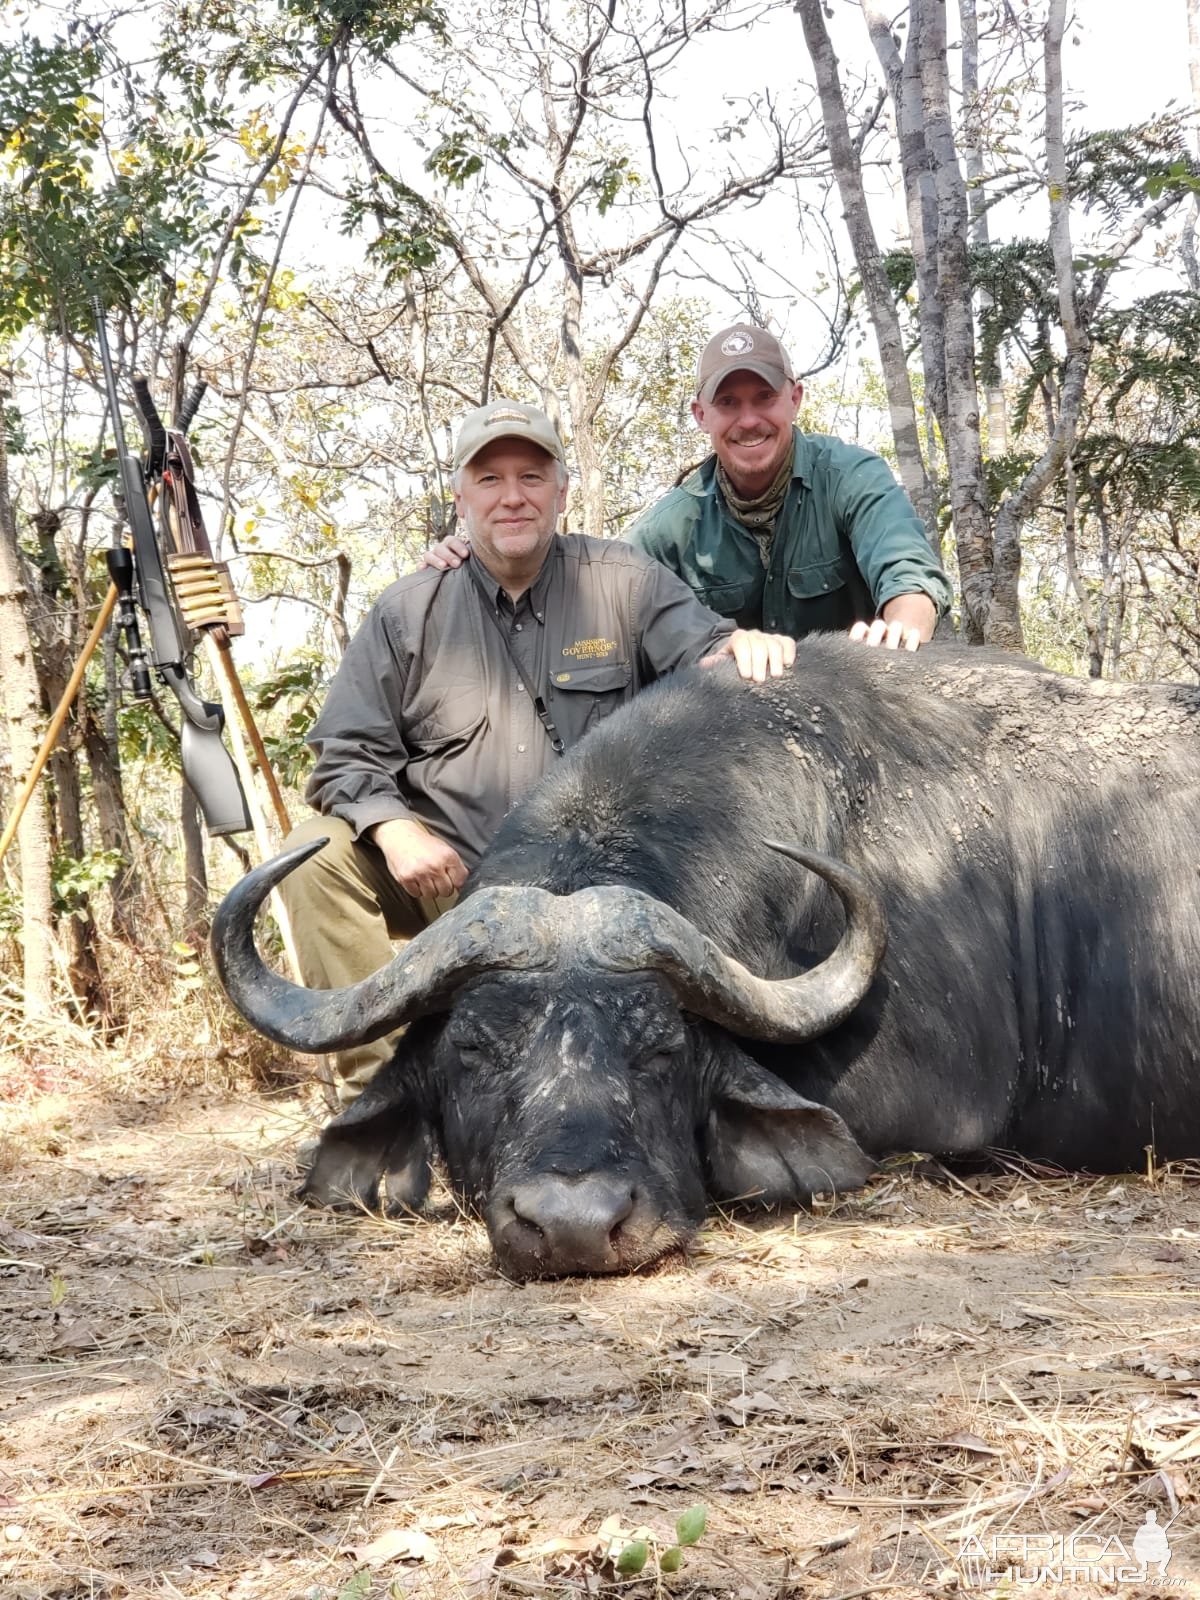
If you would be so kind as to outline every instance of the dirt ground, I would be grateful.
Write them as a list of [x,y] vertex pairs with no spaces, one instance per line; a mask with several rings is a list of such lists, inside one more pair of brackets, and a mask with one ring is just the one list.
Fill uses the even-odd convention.
[[[9,1600],[184,1596],[191,1600],[364,1600],[409,1595],[475,1600],[589,1594],[752,1600],[1036,1591],[1067,1595],[1200,1595],[1200,1167],[1097,1180],[1007,1172],[962,1178],[913,1161],[890,1164],[862,1194],[815,1213],[754,1221],[715,1216],[694,1250],[633,1278],[512,1285],[495,1272],[484,1231],[443,1197],[428,1219],[397,1222],[314,1213],[295,1202],[294,1150],[323,1114],[310,1087],[265,1091],[237,1082],[168,1090],[127,1075],[30,1092],[26,1073],[0,1087],[0,1591]],[[706,1526],[672,1573],[676,1520],[694,1533]],[[1146,1551],[1151,1511],[1169,1543]]]

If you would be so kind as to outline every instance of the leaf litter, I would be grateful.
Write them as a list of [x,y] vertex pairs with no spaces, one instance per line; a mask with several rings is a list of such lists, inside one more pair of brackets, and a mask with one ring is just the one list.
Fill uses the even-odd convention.
[[[379,1600],[395,1594],[497,1600],[533,1595],[677,1595],[692,1600],[814,1600],[853,1593],[934,1594],[965,1577],[958,1556],[968,1538],[1095,1529],[1129,1539],[1151,1509],[1171,1531],[1171,1577],[1200,1576],[1200,1174],[1195,1167],[1104,1181],[1017,1170],[947,1182],[908,1162],[887,1167],[867,1191],[793,1218],[713,1217],[695,1251],[633,1278],[513,1286],[494,1272],[483,1229],[441,1193],[429,1221],[329,1216],[296,1206],[292,1151],[320,1120],[319,1101],[305,1089],[271,1097],[250,1085],[140,1088],[136,1114],[103,1076],[64,1098],[3,1105],[0,1148],[22,1152],[8,1167],[0,1233],[0,1590],[8,1600],[280,1600]],[[680,1541],[678,1519],[698,1505],[707,1516],[703,1539]]]

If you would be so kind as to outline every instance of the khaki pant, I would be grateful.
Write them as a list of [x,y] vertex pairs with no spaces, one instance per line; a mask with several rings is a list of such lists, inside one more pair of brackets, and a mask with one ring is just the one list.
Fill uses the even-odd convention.
[[[309,988],[340,988],[358,982],[390,962],[395,954],[392,940],[408,941],[454,904],[457,897],[415,900],[389,875],[382,853],[366,840],[355,840],[348,824],[336,817],[317,816],[295,828],[286,839],[284,849],[326,835],[331,842],[286,878],[280,890],[289,914],[302,978]],[[349,1105],[392,1054],[405,1029],[401,1027],[388,1036],[329,1056],[338,1104]]]

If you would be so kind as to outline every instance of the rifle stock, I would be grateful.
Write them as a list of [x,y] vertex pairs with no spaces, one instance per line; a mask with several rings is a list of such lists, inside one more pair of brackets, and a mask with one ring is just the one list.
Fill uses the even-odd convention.
[[[110,416],[116,441],[126,515],[132,536],[135,577],[142,607],[149,621],[151,640],[150,663],[178,701],[181,714],[181,761],[185,778],[198,803],[210,835],[217,836],[250,830],[251,822],[237,771],[221,736],[225,716],[221,706],[198,696],[187,672],[188,638],[179,624],[154,528],[141,461],[127,449],[102,305],[97,296],[93,302]],[[136,638],[136,621],[130,634],[131,645]]]

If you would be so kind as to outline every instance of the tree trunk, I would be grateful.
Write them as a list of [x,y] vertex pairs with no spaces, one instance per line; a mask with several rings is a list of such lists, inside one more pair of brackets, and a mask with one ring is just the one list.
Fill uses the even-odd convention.
[[1102,624],[1098,626],[1086,585],[1078,566],[1077,546],[1078,500],[1075,474],[1068,465],[1065,484],[1064,533],[1064,551],[1067,577],[1078,606],[1088,645],[1088,663],[1089,677],[1098,679],[1103,676],[1104,658],[1104,642]]
[[[1001,594],[1001,575],[1015,586],[1020,566],[1020,538],[1024,521],[1033,514],[1047,488],[1068,461],[1074,445],[1091,356],[1091,338],[1077,297],[1071,234],[1063,114],[1061,48],[1066,19],[1066,0],[1050,0],[1045,31],[1044,58],[1046,121],[1046,167],[1050,216],[1050,241],[1056,274],[1060,320],[1067,349],[1057,413],[1046,450],[999,509],[995,529],[995,561],[997,596]],[[1127,240],[1138,236],[1155,208],[1151,207],[1126,234]],[[1097,272],[1091,293],[1098,296],[1103,279]],[[1126,249],[1124,240],[1114,250],[1114,260]],[[1016,597],[1013,593],[1012,610],[1016,615]]]
[[[41,693],[25,607],[29,599],[25,567],[18,543],[9,489],[6,433],[2,415],[7,393],[0,388],[0,672],[14,785],[18,787],[33,767],[43,727]],[[54,1010],[55,933],[52,890],[52,844],[45,790],[38,788],[27,806],[17,835],[21,873],[24,1010],[29,1017],[50,1015]]]
[[208,884],[203,835],[196,800],[188,784],[183,779],[180,789],[180,812],[181,832],[184,849],[185,888],[184,923],[181,936],[184,942],[198,947],[203,945],[208,935]]
[[833,171],[877,343],[902,483],[929,530],[935,528],[935,501],[922,456],[917,418],[897,310],[881,259],[862,181],[860,159],[852,141],[835,55],[823,15],[822,0],[795,0],[813,65]]
[[870,35],[883,68],[895,116],[910,238],[918,292],[918,321],[927,413],[935,419],[944,444],[948,428],[945,367],[944,324],[938,279],[936,186],[925,132],[920,53],[921,0],[911,0],[908,44],[902,61],[888,20],[871,0],[861,0]]
[[[111,1020],[97,953],[98,937],[88,894],[77,894],[60,924],[60,938],[65,951],[67,976],[80,1020],[86,1025],[95,1020]],[[78,861],[86,856],[77,752],[61,742],[51,759],[58,820],[59,847],[63,855]]]
[[939,289],[944,318],[948,419],[946,442],[950,476],[950,496],[964,605],[964,633],[968,641],[1021,649],[1022,638],[1018,604],[1019,542],[1012,543],[1003,572],[996,572],[981,447],[979,407],[976,383],[974,326],[967,242],[968,221],[965,188],[957,157],[951,120],[946,55],[945,0],[922,0],[919,50],[921,64],[926,135],[933,167],[938,200],[937,251]]
[[[978,69],[978,27],[975,0],[959,0],[962,42],[963,149],[970,215],[970,241],[973,247],[986,249],[990,242],[987,202],[983,186],[984,167]],[[981,376],[986,396],[988,456],[994,457],[1006,454],[1008,447],[1007,419],[1002,377],[998,352]],[[985,290],[978,294],[979,308],[985,312],[992,304],[992,298]]]
[[118,852],[122,863],[110,884],[112,931],[117,938],[134,947],[140,943],[143,891],[134,861],[116,746],[108,744],[103,727],[90,707],[84,705],[82,733],[91,775],[100,841],[104,849]]
[[[51,709],[63,706],[80,644],[79,614],[86,608],[86,588],[69,582],[68,566],[77,567],[72,549],[63,550],[63,518],[58,511],[43,506],[31,518],[39,539],[41,582],[25,613],[34,636],[43,699]],[[81,712],[87,690],[82,687],[73,700],[48,765],[52,801],[51,828],[53,844],[63,860],[82,861],[87,855],[79,764]],[[58,940],[65,956],[66,974],[81,1022],[109,1016],[97,952],[98,936],[87,893],[73,893],[67,914],[58,911]]]
[[602,466],[592,424],[594,409],[585,370],[581,334],[582,302],[582,280],[577,277],[572,259],[573,243],[569,226],[564,219],[560,227],[560,249],[568,275],[561,322],[561,352],[566,371],[564,386],[572,425],[574,451],[579,474],[579,531],[598,539],[604,535],[604,484]]
[[[1181,249],[1188,283],[1193,293],[1200,293],[1200,261],[1197,256],[1196,237],[1198,220],[1200,216],[1200,194],[1193,194],[1188,214],[1184,224],[1181,240]],[[1200,106],[1200,0],[1186,0],[1187,6],[1189,75],[1194,106]],[[1193,129],[1193,141],[1196,154],[1200,157],[1200,124]]]

